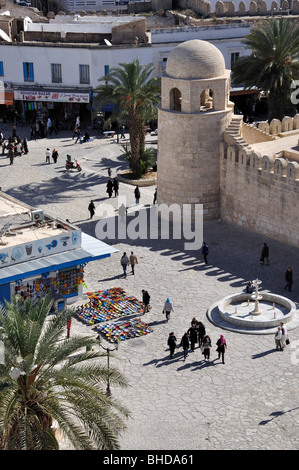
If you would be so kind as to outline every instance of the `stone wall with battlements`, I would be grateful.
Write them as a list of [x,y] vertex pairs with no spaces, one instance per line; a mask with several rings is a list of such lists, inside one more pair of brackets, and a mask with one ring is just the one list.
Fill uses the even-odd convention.
[[254,0],[231,1],[209,0],[211,1],[203,0],[178,0],[178,3],[181,8],[188,8],[203,16],[211,14],[218,16],[243,16],[266,15],[291,11],[294,15],[299,13],[299,0],[282,0],[282,2],[274,0],[260,0],[252,1]]
[[[247,145],[241,142],[238,138],[231,135],[220,143],[220,208],[221,218],[226,221],[269,237],[274,238],[299,248],[299,147],[298,143],[299,135],[298,127],[294,130],[294,122],[297,123],[299,117],[295,117],[268,124],[269,128],[263,123],[264,128],[276,136],[274,142],[268,141],[262,143]],[[286,127],[286,121],[288,121],[290,128]],[[260,152],[253,148],[261,148]]]

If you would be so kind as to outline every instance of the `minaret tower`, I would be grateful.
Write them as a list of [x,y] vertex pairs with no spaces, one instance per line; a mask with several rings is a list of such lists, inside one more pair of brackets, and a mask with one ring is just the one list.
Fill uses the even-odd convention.
[[230,71],[225,69],[225,64],[223,56],[219,50],[209,42],[200,40],[190,40],[175,47],[169,56],[166,67],[166,72],[162,79],[161,103],[158,109],[158,162],[157,185],[158,203],[174,204],[203,204],[203,212],[204,220],[216,218],[220,216],[220,143],[223,138],[223,132],[230,123],[233,113],[233,103],[229,102],[230,84]]

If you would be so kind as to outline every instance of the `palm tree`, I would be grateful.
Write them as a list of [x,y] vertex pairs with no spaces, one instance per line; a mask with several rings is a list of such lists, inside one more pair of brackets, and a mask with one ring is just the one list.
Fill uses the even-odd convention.
[[99,85],[96,89],[95,108],[99,109],[105,104],[110,103],[114,103],[114,112],[110,119],[119,118],[126,120],[129,128],[131,153],[131,161],[130,166],[132,170],[136,175],[140,175],[140,157],[144,142],[144,126],[147,120],[151,118],[160,99],[160,83],[159,79],[151,77],[154,67],[150,64],[144,66],[140,65],[138,57],[131,63],[120,63],[118,67],[112,68],[109,74],[98,80],[106,82]]
[[119,448],[118,437],[121,431],[125,428],[123,418],[128,416],[128,411],[112,398],[107,396],[104,389],[108,376],[111,383],[120,386],[125,386],[127,381],[114,369],[101,366],[96,359],[107,355],[89,349],[97,343],[92,337],[79,337],[65,338],[66,322],[74,312],[68,310],[49,316],[53,301],[46,297],[39,300],[22,300],[14,299],[0,310],[0,338],[4,347],[4,362],[0,368],[0,445],[2,450],[55,450],[60,448],[52,426],[56,423],[75,448],[80,450],[105,449],[111,450]]
[[234,84],[244,84],[245,88],[250,88],[255,86],[268,94],[268,118],[270,122],[274,118],[282,119],[286,111],[292,109],[290,97],[292,81],[298,78],[299,74],[298,51],[299,53],[299,30],[296,24],[288,18],[284,17],[277,19],[272,18],[267,20],[253,28],[243,42],[252,50],[252,54],[240,58],[236,60],[233,66],[233,80]]

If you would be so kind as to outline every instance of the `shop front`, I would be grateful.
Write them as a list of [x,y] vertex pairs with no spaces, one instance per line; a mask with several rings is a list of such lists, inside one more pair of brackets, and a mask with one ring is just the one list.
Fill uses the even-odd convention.
[[92,119],[91,103],[92,93],[90,90],[78,91],[72,91],[68,90],[60,91],[55,90],[33,89],[27,90],[14,90],[14,96],[16,109],[20,115],[22,115],[24,121],[28,123],[32,123],[43,118],[46,115],[58,120],[60,129],[73,129],[77,116],[80,116],[81,123],[90,124]]
[[24,299],[40,297],[45,294],[51,295],[56,302],[61,301],[68,304],[72,303],[82,297],[84,278],[84,268],[87,263],[107,258],[118,250],[101,241],[83,232],[80,228],[37,208],[33,208],[0,191],[0,303],[9,302],[15,295],[20,296]]
[[113,253],[118,251],[114,248],[84,233],[81,233],[82,241],[80,248],[62,252],[34,259],[31,258],[27,261],[21,262],[19,261],[5,267],[1,259],[2,265],[0,269],[0,300],[3,304],[6,300],[8,302],[15,296],[21,296],[24,300],[28,298],[39,298],[46,294],[50,295],[54,299],[56,307],[60,306],[61,308],[78,300],[82,297],[84,280],[84,268],[87,263],[109,257]]

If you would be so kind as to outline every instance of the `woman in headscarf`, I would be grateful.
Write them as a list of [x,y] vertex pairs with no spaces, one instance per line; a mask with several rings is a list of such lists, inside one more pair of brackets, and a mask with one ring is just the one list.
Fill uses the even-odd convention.
[[164,305],[164,307],[162,313],[165,313],[166,315],[166,322],[168,322],[170,318],[170,314],[173,310],[174,312],[172,304],[169,298],[168,297]]
[[226,341],[223,335],[220,335],[220,337],[216,343],[217,347],[216,351],[218,352],[218,359],[220,359],[220,354],[222,357],[222,362],[224,365],[224,356],[227,345],[226,346]]

